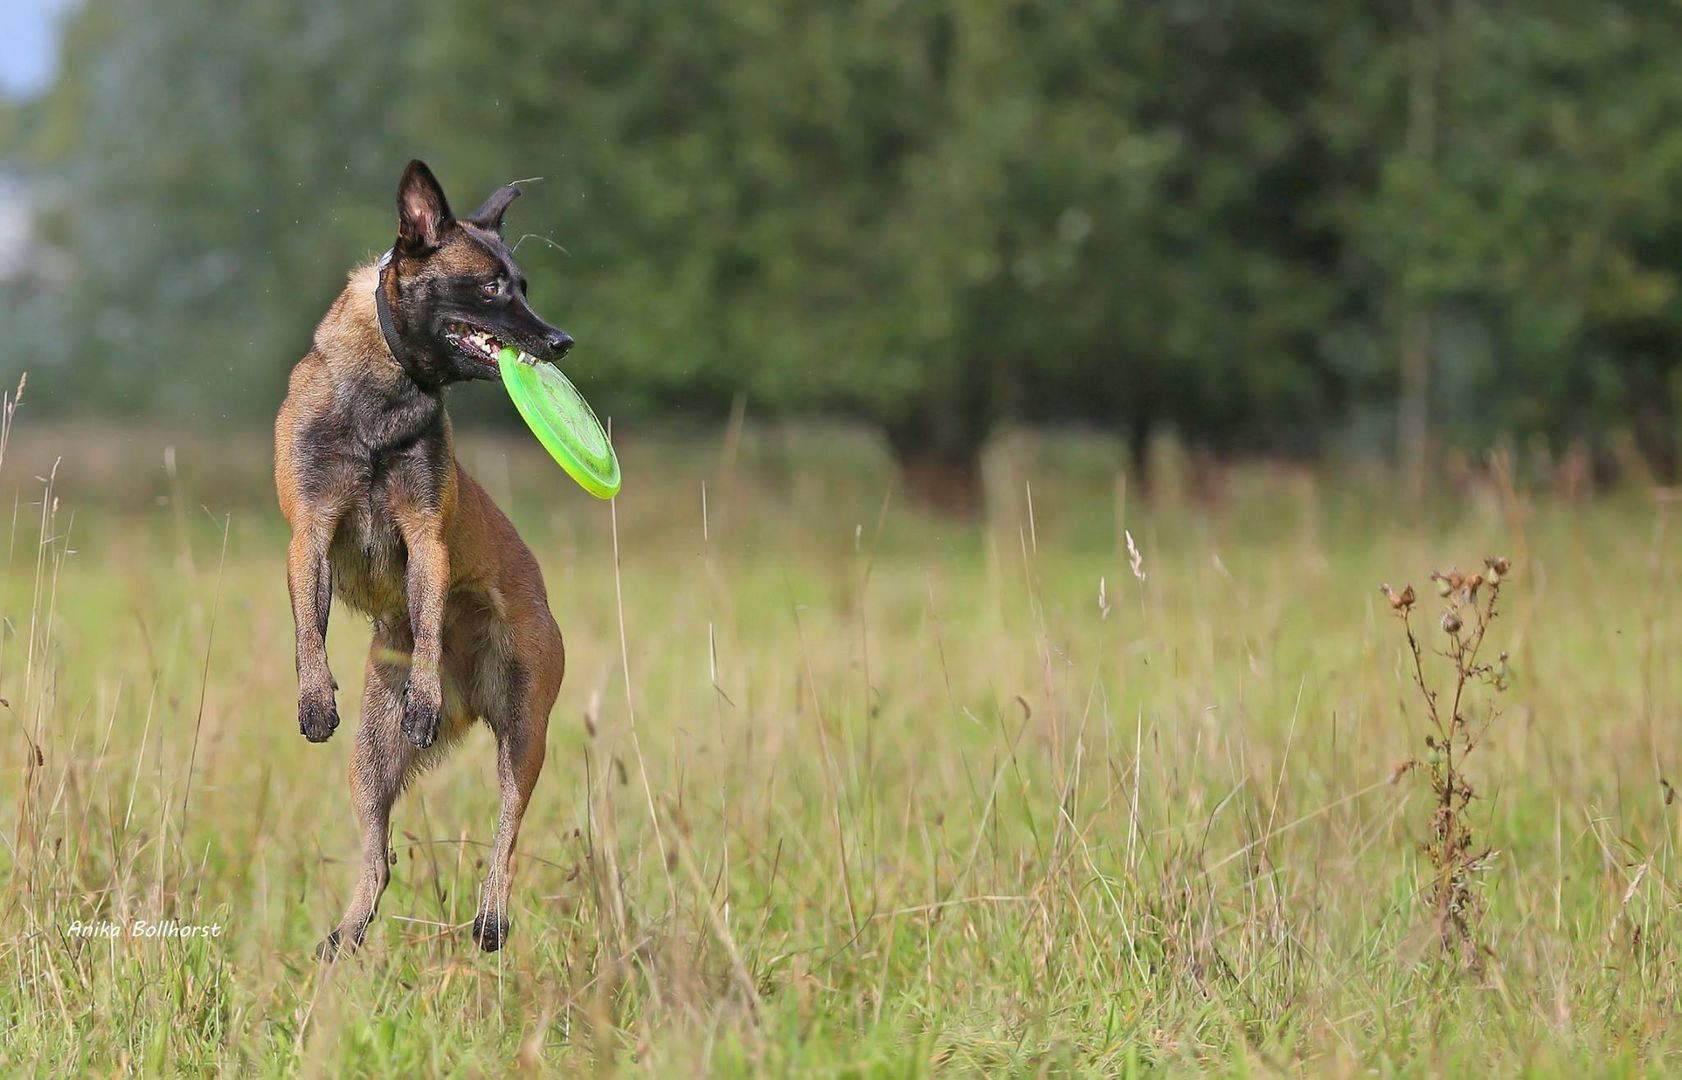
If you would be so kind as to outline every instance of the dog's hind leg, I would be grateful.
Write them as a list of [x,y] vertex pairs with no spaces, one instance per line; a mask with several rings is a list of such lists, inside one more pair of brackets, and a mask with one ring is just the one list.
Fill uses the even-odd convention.
[[560,685],[559,635],[550,623],[543,646],[554,651],[537,660],[544,670],[515,669],[504,691],[504,706],[488,716],[497,739],[497,768],[501,800],[489,867],[472,936],[484,951],[498,951],[506,941],[510,926],[508,909],[513,869],[513,857],[522,821],[545,760],[547,722]]
[[331,960],[341,949],[352,950],[359,946],[389,879],[389,833],[391,809],[413,767],[417,751],[402,733],[403,691],[407,678],[407,664],[392,661],[399,658],[386,655],[395,645],[376,634],[367,663],[361,721],[349,770],[352,802],[363,835],[362,865],[341,922],[318,947],[317,956]]

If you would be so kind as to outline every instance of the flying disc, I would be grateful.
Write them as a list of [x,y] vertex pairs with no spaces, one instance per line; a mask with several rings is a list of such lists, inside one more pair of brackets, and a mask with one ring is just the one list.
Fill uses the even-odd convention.
[[526,424],[559,465],[586,491],[602,499],[612,498],[621,488],[620,466],[607,436],[592,410],[570,381],[552,364],[531,362],[512,346],[502,347],[498,359],[503,384]]

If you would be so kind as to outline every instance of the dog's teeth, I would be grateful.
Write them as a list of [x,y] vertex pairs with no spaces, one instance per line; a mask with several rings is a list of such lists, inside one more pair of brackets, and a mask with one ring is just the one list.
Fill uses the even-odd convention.
[[498,338],[486,331],[464,326],[459,326],[448,333],[453,339],[465,347],[469,347],[488,360],[496,360],[503,344]]

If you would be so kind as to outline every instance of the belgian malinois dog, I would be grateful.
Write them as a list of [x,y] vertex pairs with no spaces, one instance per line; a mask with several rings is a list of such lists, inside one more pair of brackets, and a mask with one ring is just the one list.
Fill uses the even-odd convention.
[[524,812],[544,763],[547,721],[565,671],[563,644],[537,562],[504,514],[455,459],[443,392],[452,382],[499,379],[498,351],[509,344],[540,360],[558,360],[574,343],[569,335],[538,317],[526,303],[526,280],[501,235],[503,216],[519,189],[504,185],[469,217],[455,219],[434,174],[419,160],[410,162],[397,189],[397,241],[379,262],[358,267],[315,331],[312,350],[294,367],[276,426],[276,481],[281,508],[291,528],[287,578],[296,629],[300,732],[313,744],[327,740],[340,723],[324,643],[333,595],[373,620],[359,729],[350,762],[351,799],[362,830],[362,866],[343,918],[317,950],[325,960],[359,945],[388,880],[390,808],[410,780],[435,761],[478,718],[495,734],[501,806],[473,938],[487,952],[501,948],[507,937],[512,856]]

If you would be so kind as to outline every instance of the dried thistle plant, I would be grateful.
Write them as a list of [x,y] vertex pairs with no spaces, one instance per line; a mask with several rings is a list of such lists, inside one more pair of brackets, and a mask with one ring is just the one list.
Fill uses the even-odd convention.
[[[1418,598],[1411,585],[1398,592],[1386,584],[1380,588],[1402,625],[1413,665],[1413,678],[1431,726],[1425,737],[1426,755],[1399,762],[1392,775],[1393,784],[1409,774],[1422,776],[1433,797],[1428,837],[1420,846],[1433,875],[1424,893],[1434,917],[1441,954],[1458,957],[1470,971],[1481,971],[1484,950],[1476,933],[1484,911],[1480,894],[1481,874],[1491,867],[1498,852],[1476,843],[1468,809],[1476,794],[1465,773],[1465,762],[1501,712],[1495,697],[1508,686],[1508,654],[1502,651],[1494,664],[1481,660],[1487,631],[1497,618],[1501,587],[1512,571],[1508,558],[1489,556],[1482,571],[1463,575],[1457,570],[1429,575],[1444,603],[1435,630],[1443,644],[1427,648],[1411,619]],[[1427,672],[1427,654],[1432,672],[1445,672],[1438,690]],[[1468,690],[1481,685],[1487,693],[1469,696]]]

